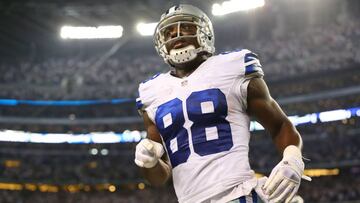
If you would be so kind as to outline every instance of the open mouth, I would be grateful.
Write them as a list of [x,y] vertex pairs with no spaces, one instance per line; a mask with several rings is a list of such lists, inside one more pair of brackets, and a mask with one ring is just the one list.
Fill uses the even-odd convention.
[[176,41],[172,47],[173,49],[177,49],[182,48],[188,45],[187,44],[185,41],[179,40],[180,41]]

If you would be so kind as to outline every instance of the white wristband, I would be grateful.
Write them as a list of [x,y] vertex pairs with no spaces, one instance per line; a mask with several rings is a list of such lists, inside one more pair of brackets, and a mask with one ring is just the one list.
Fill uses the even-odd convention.
[[293,145],[290,145],[286,147],[283,153],[283,156],[284,158],[289,157],[295,157],[300,159],[301,161],[302,159],[302,154],[300,150],[297,146]]

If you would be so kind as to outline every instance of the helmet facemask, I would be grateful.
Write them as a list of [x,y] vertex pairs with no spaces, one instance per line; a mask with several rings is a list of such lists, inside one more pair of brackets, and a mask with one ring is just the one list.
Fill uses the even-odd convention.
[[[181,64],[186,63],[196,58],[200,54],[206,56],[212,55],[215,51],[214,44],[214,38],[212,26],[210,21],[204,13],[197,8],[193,7],[198,10],[196,14],[200,13],[200,16],[184,13],[179,12],[172,15],[166,16],[162,18],[157,27],[155,31],[154,37],[155,47],[160,56],[162,56],[165,62],[171,65]],[[186,38],[196,38],[197,43],[200,47],[197,47],[193,44],[177,49],[167,50],[167,45],[174,42]],[[196,26],[196,33],[193,35],[186,35],[182,36],[181,33],[182,26],[186,24],[190,24]],[[165,32],[167,28],[172,26],[177,26],[177,33],[176,37],[165,39]]]

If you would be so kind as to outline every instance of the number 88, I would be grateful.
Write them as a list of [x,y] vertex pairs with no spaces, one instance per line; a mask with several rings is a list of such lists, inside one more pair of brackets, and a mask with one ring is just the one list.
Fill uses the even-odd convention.
[[[188,130],[191,131],[193,148],[195,153],[201,156],[209,155],[229,150],[233,145],[230,123],[226,119],[228,109],[225,95],[218,89],[214,88],[192,93],[186,100],[186,111],[183,111],[183,103],[180,99],[176,98],[161,105],[157,108],[155,119],[157,127],[165,143],[173,169],[180,164],[185,163],[188,159],[190,155],[190,151]],[[185,113],[188,119],[193,122],[190,129],[186,129],[184,126],[186,120]]]

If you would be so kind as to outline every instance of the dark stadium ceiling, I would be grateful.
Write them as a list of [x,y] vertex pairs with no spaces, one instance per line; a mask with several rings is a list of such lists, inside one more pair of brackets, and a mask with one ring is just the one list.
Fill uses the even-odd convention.
[[[44,43],[53,43],[59,40],[59,31],[61,26],[66,24],[82,26],[94,26],[108,24],[119,24],[123,26],[126,34],[134,31],[135,24],[141,20],[153,22],[158,20],[161,13],[171,6],[179,3],[179,1],[159,0],[128,0],[124,1],[108,0],[59,0],[55,1],[37,0],[21,1],[13,0],[11,1],[0,1],[0,57],[13,57],[29,53],[39,49],[39,47],[46,46]],[[190,1],[191,3],[204,9],[209,9],[214,1],[199,1]],[[187,3],[185,0],[180,2]]]

